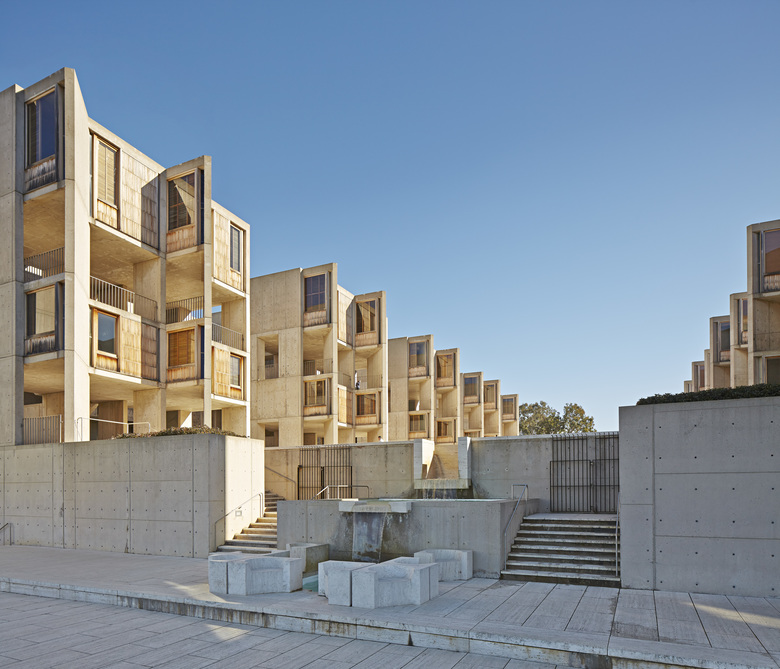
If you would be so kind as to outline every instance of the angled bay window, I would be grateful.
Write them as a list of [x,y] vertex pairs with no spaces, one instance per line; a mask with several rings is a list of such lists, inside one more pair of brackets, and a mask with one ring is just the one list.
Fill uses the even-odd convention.
[[194,172],[168,181],[168,230],[170,231],[196,223],[197,219],[196,184]]
[[57,139],[57,117],[56,90],[51,92],[27,104],[27,168],[55,156]]
[[495,384],[484,384],[484,401],[485,405],[489,405],[493,408],[496,408],[496,388]]
[[738,309],[737,313],[739,328],[739,344],[748,344],[748,301],[745,297],[738,300]]
[[198,373],[196,357],[196,329],[191,329],[168,332],[168,367],[167,380],[170,382],[193,379],[197,378]]
[[310,277],[306,277],[304,281],[305,285],[305,312],[308,313],[326,310],[326,276],[323,274]]
[[357,313],[356,332],[361,333],[376,332],[376,300],[369,300],[371,301],[357,302]]
[[357,416],[372,416],[376,415],[377,401],[375,394],[357,395]]
[[509,419],[514,419],[518,416],[515,408],[515,398],[502,398],[502,417]]

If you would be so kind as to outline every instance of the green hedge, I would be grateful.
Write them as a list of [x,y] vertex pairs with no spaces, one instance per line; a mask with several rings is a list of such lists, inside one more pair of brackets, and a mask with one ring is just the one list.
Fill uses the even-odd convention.
[[640,399],[636,405],[641,405],[722,400],[767,397],[780,396],[780,384],[760,384],[749,386],[741,386],[734,388],[721,388],[685,393],[672,393],[660,394]]
[[118,439],[123,438],[138,438],[149,437],[170,436],[196,434],[213,434],[229,436],[239,436],[232,432],[209,427],[200,427],[196,428],[184,427],[178,427],[176,428],[169,428],[161,431],[137,434],[126,434],[118,435],[114,438]]

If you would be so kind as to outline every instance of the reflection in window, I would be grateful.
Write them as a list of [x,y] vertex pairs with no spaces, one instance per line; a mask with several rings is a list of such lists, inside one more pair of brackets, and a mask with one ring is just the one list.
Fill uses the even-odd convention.
[[55,328],[55,289],[53,286],[42,290],[27,294],[27,312],[26,337],[54,332]]
[[97,350],[102,353],[113,355],[117,355],[116,334],[117,317],[99,311],[97,317],[98,323],[98,333]]
[[195,173],[185,175],[168,181],[168,230],[174,230],[194,223],[196,219],[196,198]]
[[307,381],[304,385],[304,405],[308,407],[315,406],[324,406],[326,403],[326,380],[318,380],[316,381]]
[[234,387],[241,387],[241,379],[242,359],[240,356],[232,355],[230,357],[230,385]]
[[763,234],[764,271],[764,275],[780,274],[780,229],[776,230],[766,231]]
[[27,104],[27,165],[31,166],[55,155],[56,149],[56,92],[53,91],[34,101]]
[[486,384],[484,387],[484,402],[487,404],[495,404],[496,388],[494,384]]
[[369,394],[367,395],[357,395],[357,416],[368,416],[376,414],[376,394]]
[[325,274],[305,278],[305,310],[307,313],[311,312],[324,311],[326,308],[326,279]]
[[424,341],[420,342],[411,342],[409,345],[409,368],[421,367],[425,367],[427,363],[427,342]]
[[372,301],[361,302],[357,303],[357,333],[364,333],[376,331],[376,300],[370,300]]

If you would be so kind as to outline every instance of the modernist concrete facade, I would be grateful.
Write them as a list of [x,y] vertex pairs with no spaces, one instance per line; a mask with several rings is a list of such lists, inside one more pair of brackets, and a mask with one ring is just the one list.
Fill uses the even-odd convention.
[[172,167],[163,167],[89,117],[75,72],[66,68],[29,87],[13,86],[0,93],[0,221],[6,242],[0,253],[0,305],[12,325],[0,344],[0,373],[5,382],[0,401],[0,445],[102,439],[129,429],[144,431],[191,424],[215,424],[240,435],[248,435],[249,226],[211,199],[211,159],[205,155]]
[[331,264],[287,271],[253,278],[251,319],[252,351],[256,364],[253,370],[252,436],[265,440],[267,446],[302,445],[388,441],[387,344],[386,298],[383,291],[354,295],[338,285],[337,264]]
[[768,383],[780,383],[780,219],[747,226],[747,291],[729,295],[729,313],[709,320],[709,348],[704,351],[704,359],[693,363],[691,380],[685,382],[685,391]]

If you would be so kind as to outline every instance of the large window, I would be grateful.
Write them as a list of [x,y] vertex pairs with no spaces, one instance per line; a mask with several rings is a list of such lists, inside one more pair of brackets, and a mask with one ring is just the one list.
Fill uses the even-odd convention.
[[311,312],[324,311],[326,308],[326,275],[322,274],[316,276],[306,277],[304,281],[305,287],[305,312]]
[[98,142],[97,151],[97,198],[104,202],[116,207],[116,162],[117,150],[99,140],[95,140]]
[[763,249],[764,265],[763,269],[764,275],[769,275],[780,274],[780,229],[776,230],[766,231],[763,234]]
[[195,174],[191,173],[168,181],[168,231],[196,223],[197,218]]
[[411,342],[409,345],[409,368],[421,367],[425,367],[427,363],[427,342],[424,341],[420,342]]
[[508,415],[512,416],[516,416],[515,406],[515,402],[514,398],[502,398],[502,414],[506,416]]
[[97,341],[97,349],[101,354],[117,355],[117,340],[116,333],[118,317],[98,311],[97,318],[97,328],[98,332]]
[[714,331],[716,348],[717,362],[725,362],[730,360],[730,321],[721,321],[714,324]]
[[436,355],[436,375],[438,379],[452,379],[454,375],[454,354]]
[[409,432],[426,432],[425,419],[425,414],[422,415],[413,415],[409,416]]
[[53,91],[27,104],[27,167],[31,166],[55,155],[56,151],[56,128],[57,124],[56,101],[56,92]]
[[485,384],[484,389],[484,400],[485,404],[489,404],[494,405],[496,397],[496,388],[495,384]]
[[771,384],[780,384],[780,357],[774,357],[770,358],[766,358],[766,383]]
[[376,414],[376,394],[369,394],[367,395],[357,395],[357,416],[370,416]]
[[361,302],[357,303],[357,325],[356,332],[359,333],[376,332],[376,300],[370,300],[372,301]]
[[464,396],[467,401],[478,402],[479,395],[478,390],[478,377],[464,377]]
[[327,390],[326,380],[311,381],[306,381],[304,385],[304,405],[308,407],[317,406],[326,406],[326,388]]
[[174,367],[191,364],[195,362],[195,331],[192,329],[168,333],[168,367]]
[[441,438],[452,437],[452,425],[451,421],[437,421],[437,437]]
[[747,344],[748,320],[748,301],[745,297],[738,300],[738,316],[740,337],[739,344]]
[[230,225],[230,268],[239,272],[241,271],[241,230],[237,227]]
[[697,385],[695,385],[695,390],[701,390],[705,388],[705,364],[694,364],[694,379]]
[[230,357],[230,385],[234,387],[241,387],[242,358],[240,356],[232,355]]
[[56,327],[55,308],[55,289],[52,285],[51,287],[27,294],[27,309],[26,336],[29,337],[36,335],[46,334],[54,332]]

